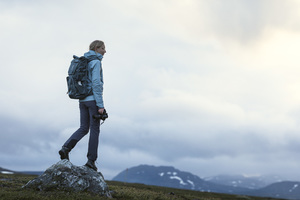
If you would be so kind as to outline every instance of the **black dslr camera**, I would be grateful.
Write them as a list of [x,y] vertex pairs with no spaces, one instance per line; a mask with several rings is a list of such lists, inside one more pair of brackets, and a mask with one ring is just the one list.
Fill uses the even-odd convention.
[[108,118],[108,114],[104,108],[104,110],[102,114],[98,113],[93,115],[93,119],[101,120],[106,121],[104,120]]

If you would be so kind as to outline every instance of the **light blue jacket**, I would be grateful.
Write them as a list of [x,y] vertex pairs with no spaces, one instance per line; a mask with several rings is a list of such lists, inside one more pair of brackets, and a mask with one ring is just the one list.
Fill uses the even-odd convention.
[[83,55],[90,61],[88,65],[89,69],[89,78],[91,81],[91,85],[87,87],[91,87],[93,92],[93,94],[89,96],[88,96],[84,99],[80,100],[80,102],[88,101],[92,101],[95,100],[98,107],[99,108],[104,108],[103,95],[103,83],[104,85],[103,77],[102,66],[101,61],[103,57],[102,55],[92,50],[91,50]]

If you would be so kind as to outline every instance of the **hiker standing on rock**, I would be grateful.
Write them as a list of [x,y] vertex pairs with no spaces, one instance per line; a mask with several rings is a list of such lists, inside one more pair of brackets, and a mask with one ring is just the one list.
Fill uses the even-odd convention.
[[88,74],[89,82],[87,87],[91,88],[91,94],[84,98],[79,100],[80,118],[80,128],[72,134],[70,138],[66,141],[59,152],[61,159],[69,159],[69,153],[82,138],[90,131],[87,156],[88,160],[86,166],[93,169],[97,172],[97,168],[95,164],[98,155],[98,148],[100,129],[100,120],[95,118],[96,115],[101,115],[105,113],[104,105],[103,100],[103,77],[101,60],[106,52],[104,42],[99,40],[95,40],[90,44],[88,52],[84,54],[84,57],[88,59]]

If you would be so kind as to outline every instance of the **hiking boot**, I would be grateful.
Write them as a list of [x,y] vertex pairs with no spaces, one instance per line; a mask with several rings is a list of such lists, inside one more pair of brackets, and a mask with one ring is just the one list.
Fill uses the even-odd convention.
[[69,160],[69,154],[70,150],[68,148],[64,147],[62,147],[62,148],[59,152],[61,160],[65,159]]
[[89,159],[85,165],[86,166],[96,171],[97,171],[97,168],[94,161],[90,160]]

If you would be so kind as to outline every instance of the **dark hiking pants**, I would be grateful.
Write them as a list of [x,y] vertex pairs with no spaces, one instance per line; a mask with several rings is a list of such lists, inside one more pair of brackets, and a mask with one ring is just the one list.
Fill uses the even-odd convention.
[[63,147],[67,147],[71,151],[79,141],[88,133],[90,128],[90,134],[88,148],[88,152],[87,156],[89,160],[95,161],[97,159],[99,138],[100,130],[100,120],[96,119],[93,119],[92,115],[98,114],[98,108],[95,101],[88,101],[84,102],[80,102],[79,104],[80,112],[80,128],[75,132],[73,134],[66,142]]

